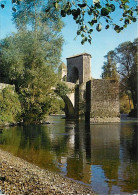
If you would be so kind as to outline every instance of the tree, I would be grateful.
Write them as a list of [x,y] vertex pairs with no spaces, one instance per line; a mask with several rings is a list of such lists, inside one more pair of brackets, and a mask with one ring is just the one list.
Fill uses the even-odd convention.
[[[63,23],[61,19],[61,17],[58,11],[53,7],[53,2],[55,1],[39,0],[23,0],[16,4],[14,2],[14,7],[16,11],[13,12],[13,19],[16,25],[17,29],[21,30],[28,29],[32,31],[36,31],[36,33],[41,30],[46,31],[47,34],[49,30],[50,31],[54,33],[61,32],[62,26],[63,28]],[[45,11],[46,7],[48,7],[50,8],[48,16]]]
[[[134,113],[133,116],[137,116],[138,114],[138,106],[137,102],[138,96],[138,85],[137,87],[138,72],[137,55],[138,55],[137,51],[138,47],[138,38],[133,41],[135,42],[125,42],[121,44],[113,51],[109,51],[105,57],[107,61],[104,64],[103,69],[102,78],[107,79],[111,79],[120,80],[120,90],[121,106],[122,108],[121,109],[123,112],[123,104],[124,106],[124,110],[127,111],[130,109],[131,110],[131,100],[133,101],[134,111],[132,111]],[[128,97],[129,101],[129,105],[126,104],[128,104],[126,101],[126,96]],[[125,102],[123,102],[123,99],[125,99]],[[118,66],[118,70],[117,68]]]
[[59,96],[63,98],[63,101],[64,99],[69,92],[70,94],[70,90],[67,85],[63,82],[59,82],[56,87],[55,91]]
[[117,81],[119,80],[119,76],[117,70],[115,58],[115,52],[113,51],[109,51],[106,56],[103,56],[106,58],[106,62],[104,62],[104,64],[102,68],[103,69],[102,78],[105,79],[113,79]]
[[136,116],[138,119],[138,59],[137,61],[138,57],[138,37],[137,40],[136,38],[132,44],[133,44],[133,66],[132,64],[130,75],[128,79],[128,85],[131,92],[132,100],[133,100],[134,110],[131,111],[130,116],[133,115],[131,116]]
[[49,111],[49,114],[56,114],[57,113],[58,114],[62,114],[64,112],[65,104],[63,100],[63,99],[58,96],[57,95],[56,93],[55,96],[52,97],[51,104]]
[[[43,41],[37,41],[37,51],[35,48],[34,32],[23,32],[22,33],[18,33],[1,41],[0,46],[1,53],[0,55],[1,61],[0,68],[0,72],[2,72],[5,77],[8,77],[11,82],[15,84],[16,88],[16,91],[20,94],[20,98],[23,110],[23,117],[24,121],[39,122],[48,111],[50,107],[51,103],[51,97],[54,92],[51,88],[55,85],[57,81],[57,77],[51,64],[53,60],[53,66],[55,63],[55,58],[52,59],[52,55],[51,54],[49,58],[49,53],[54,55],[54,50],[51,49],[52,45],[62,48],[61,47],[62,43],[60,39],[54,40],[50,42],[43,39]],[[60,43],[55,45],[56,41]],[[60,52],[59,57],[60,59]],[[44,43],[45,40],[45,45]]]
[[138,42],[138,38],[133,41],[135,42],[125,42],[121,44],[115,49],[117,62],[118,62],[118,67],[119,65],[118,71],[120,75],[120,82],[121,92],[130,95],[128,96],[132,98],[134,109],[135,116],[137,115],[138,107],[137,101],[138,97],[138,88],[137,84],[138,74],[137,54]]
[[9,86],[0,91],[0,125],[4,125],[8,123],[16,123],[20,121],[21,121],[21,106],[18,95],[11,86]]
[[[39,1],[32,0],[28,1],[26,0],[17,6],[17,11],[14,15],[14,20],[18,28],[19,32],[15,34],[0,41],[0,71],[2,74],[2,76],[9,78],[10,82],[15,84],[16,90],[20,96],[20,100],[22,105],[23,113],[22,115],[24,122],[30,122],[36,123],[40,122],[46,113],[48,113],[51,106],[52,97],[54,93],[52,87],[56,85],[57,81],[57,77],[56,70],[60,62],[61,51],[62,47],[63,40],[60,34],[61,28],[57,28],[54,22],[53,25],[53,14],[50,19],[43,15],[43,6],[39,5]],[[61,24],[59,19],[57,14],[57,21]],[[23,12],[27,9],[27,12]]]
[[[132,22],[136,22],[137,10],[137,2],[134,0],[102,0],[104,1],[96,0],[91,1],[85,0],[78,0],[74,1],[68,0],[69,1],[55,0],[51,0],[49,4],[45,3],[48,1],[44,1],[46,6],[45,7],[45,12],[47,16],[49,16],[53,13],[53,9],[55,9],[60,13],[62,17],[66,17],[69,15],[71,15],[78,26],[77,35],[81,35],[82,39],[81,43],[84,44],[87,40],[90,44],[92,39],[91,35],[93,31],[94,27],[99,33],[102,29],[102,23],[105,29],[109,29],[109,27],[113,27],[114,30],[118,33],[122,31],[125,28]],[[30,1],[28,0],[12,0],[13,4],[13,11],[16,12],[16,5],[25,3]],[[4,0],[1,4],[1,8],[4,8]],[[37,0],[33,2],[38,2],[38,0]],[[118,14],[118,9],[119,11],[120,14]],[[30,5],[30,9],[31,7],[33,5]],[[30,0],[31,3],[33,1],[31,0]]]

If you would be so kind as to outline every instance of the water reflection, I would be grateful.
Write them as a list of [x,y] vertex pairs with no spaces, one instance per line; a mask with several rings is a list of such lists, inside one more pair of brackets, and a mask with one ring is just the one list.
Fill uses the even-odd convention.
[[107,124],[101,125],[90,125],[82,122],[78,123],[72,121],[68,121],[58,118],[51,118],[51,124],[46,125],[15,127],[4,129],[3,133],[0,136],[0,147],[18,156],[43,168],[62,173],[68,177],[83,182],[88,185],[91,185],[94,190],[98,193],[112,194],[119,193],[135,193],[138,188],[137,184],[138,182],[138,143],[138,132],[136,123]]
[[138,124],[122,124],[121,139],[121,144],[120,153],[121,153],[120,157],[120,161],[121,165],[120,168],[119,177],[121,178],[119,181],[119,186],[121,186],[123,191],[126,192],[130,191],[128,192],[138,193]]

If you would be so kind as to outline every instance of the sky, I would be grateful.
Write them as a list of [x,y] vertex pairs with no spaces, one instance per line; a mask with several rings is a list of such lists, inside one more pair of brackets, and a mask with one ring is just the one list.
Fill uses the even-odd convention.
[[[86,43],[83,45],[81,45],[81,39],[78,35],[76,38],[76,34],[78,27],[73,20],[72,17],[69,16],[63,20],[65,24],[65,25],[62,31],[63,37],[65,42],[64,43],[61,59],[66,65],[66,58],[77,54],[83,53],[87,53],[91,54],[92,58],[91,59],[91,73],[93,78],[100,78],[102,71],[102,67],[105,60],[104,57],[110,50],[114,50],[119,44],[124,42],[127,41],[131,41],[131,42],[136,38],[138,37],[138,28],[137,23],[133,23],[131,24],[119,34],[115,32],[111,27],[107,30],[103,29],[100,33],[95,30],[93,31],[92,36],[92,44]],[[5,0],[6,4],[5,8],[4,9],[0,9],[0,39],[4,38],[12,32],[16,32],[15,26],[12,22],[11,0]],[[116,17],[118,16],[113,16]]]

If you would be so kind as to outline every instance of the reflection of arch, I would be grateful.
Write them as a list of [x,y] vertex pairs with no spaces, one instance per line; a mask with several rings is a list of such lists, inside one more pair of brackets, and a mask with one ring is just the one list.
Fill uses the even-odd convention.
[[75,83],[79,84],[79,70],[75,67],[73,67],[72,70],[73,83]]

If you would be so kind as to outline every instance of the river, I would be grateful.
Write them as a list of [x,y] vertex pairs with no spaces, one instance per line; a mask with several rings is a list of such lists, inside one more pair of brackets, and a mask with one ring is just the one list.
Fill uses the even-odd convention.
[[122,121],[121,123],[111,124],[86,124],[83,122],[68,121],[58,116],[49,117],[50,124],[42,125],[34,125],[11,127],[6,127],[0,134],[0,148],[32,163],[44,169],[48,169],[55,172],[63,174],[67,177],[92,187],[95,192],[101,194],[138,194],[138,123],[135,121]]

